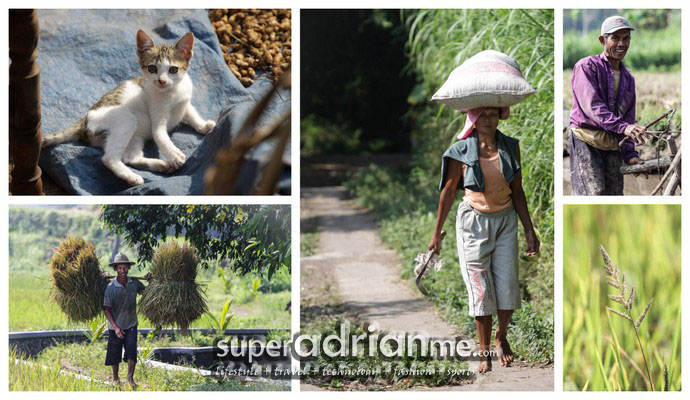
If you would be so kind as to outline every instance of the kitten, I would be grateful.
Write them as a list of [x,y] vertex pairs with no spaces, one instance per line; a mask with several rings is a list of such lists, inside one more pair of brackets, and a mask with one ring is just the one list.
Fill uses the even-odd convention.
[[[192,56],[193,36],[190,31],[181,37],[175,45],[156,45],[146,33],[139,29],[136,36],[137,52],[143,76],[125,81],[104,96],[90,108],[84,117],[71,127],[43,138],[42,147],[50,146],[72,140],[80,139],[105,150],[101,161],[119,177],[133,186],[144,183],[144,179],[125,165],[172,174],[184,164],[186,157],[170,140],[168,131],[184,121],[201,134],[207,134],[215,127],[215,121],[202,119],[191,103],[193,85],[191,79],[186,73]],[[144,142],[150,138],[154,140],[166,160],[143,157]]]

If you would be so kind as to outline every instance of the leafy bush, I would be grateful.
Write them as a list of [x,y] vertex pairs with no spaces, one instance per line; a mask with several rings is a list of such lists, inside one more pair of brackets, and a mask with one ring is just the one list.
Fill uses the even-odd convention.
[[512,321],[508,331],[508,339],[512,349],[515,353],[521,355],[522,358],[539,363],[552,363],[554,351],[554,317],[553,313],[541,313],[535,310],[529,302],[523,301],[521,308],[513,314]]
[[308,115],[300,119],[300,131],[301,157],[307,157],[320,154],[354,154],[360,150],[362,132],[360,128],[353,131],[337,123],[331,122],[313,115]]

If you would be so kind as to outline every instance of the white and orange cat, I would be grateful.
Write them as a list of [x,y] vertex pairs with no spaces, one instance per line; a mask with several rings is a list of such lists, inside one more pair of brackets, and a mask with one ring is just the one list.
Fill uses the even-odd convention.
[[[190,31],[181,37],[175,45],[156,45],[146,33],[139,29],[136,36],[137,52],[143,76],[125,81],[102,97],[75,125],[62,131],[43,136],[42,148],[71,140],[80,139],[105,150],[101,161],[119,177],[133,186],[142,184],[144,179],[127,166],[169,173],[173,173],[185,163],[186,157],[171,141],[168,131],[184,121],[199,133],[207,134],[215,127],[215,121],[202,119],[191,103],[193,85],[190,77],[186,74],[192,55],[194,37]],[[144,157],[143,149],[146,139],[154,139],[165,160]]]

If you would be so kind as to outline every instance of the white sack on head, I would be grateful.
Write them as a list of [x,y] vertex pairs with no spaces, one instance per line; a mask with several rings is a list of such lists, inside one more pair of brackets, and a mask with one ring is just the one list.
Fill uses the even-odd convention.
[[512,57],[497,51],[487,50],[478,53],[453,70],[446,81],[438,91],[433,95],[432,100],[437,100],[453,108],[461,111],[481,107],[502,107],[511,106],[520,102],[535,92],[534,88],[524,79],[517,63]]

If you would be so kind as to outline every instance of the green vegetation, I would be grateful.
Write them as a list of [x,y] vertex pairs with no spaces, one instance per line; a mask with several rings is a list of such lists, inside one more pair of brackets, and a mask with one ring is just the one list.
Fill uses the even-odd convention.
[[359,153],[362,140],[362,129],[357,129],[353,131],[349,129],[342,124],[330,122],[324,118],[320,118],[314,115],[308,115],[300,120],[300,157],[307,157],[322,154],[352,154]]
[[61,365],[55,363],[46,366],[34,364],[24,363],[24,359],[18,358],[14,355],[9,356],[9,391],[114,391],[120,388],[100,382],[90,381],[74,377],[67,374],[61,374]]
[[183,238],[196,248],[202,267],[206,268],[218,260],[229,259],[233,261],[232,268],[242,273],[253,271],[264,273],[270,278],[280,268],[290,268],[291,262],[290,205],[228,205],[190,204],[188,205],[102,205],[100,218],[105,226],[117,233],[122,234],[126,243],[139,250],[138,262],[144,264],[150,263],[159,244],[166,241],[168,237]]
[[[48,348],[35,359],[30,360],[31,364],[20,362],[25,360],[12,352],[9,358],[9,391],[110,391],[131,390],[127,383],[119,386],[104,384],[112,378],[111,368],[103,365],[106,348],[104,341],[96,344],[86,346],[77,344],[59,345]],[[289,386],[269,383],[246,383],[234,381],[227,381],[220,383],[213,379],[203,377],[194,370],[172,371],[153,367],[141,362],[136,367],[135,379],[139,385],[138,391],[185,391],[222,390],[233,391],[276,390],[289,390]],[[83,380],[60,372],[65,370],[87,376],[95,381]]]
[[[672,17],[672,22],[668,27],[658,30],[651,30],[639,29],[632,32],[631,44],[623,63],[634,71],[681,71],[681,34],[680,13],[675,13]],[[585,57],[602,53],[603,47],[598,41],[599,30],[583,34],[571,31],[563,35],[563,69],[572,69],[576,62]]]
[[313,232],[308,232],[302,233],[300,243],[301,257],[308,257],[314,255],[317,247],[318,247],[319,235],[318,230]]
[[[227,328],[291,328],[290,312],[285,309],[291,298],[289,286],[290,276],[289,272],[280,272],[271,281],[271,285],[278,286],[280,281],[284,290],[270,291],[270,287],[265,279],[252,274],[240,277],[231,273],[231,285],[229,290],[211,271],[202,274],[199,281],[207,286],[207,303],[211,312],[217,315],[230,297],[234,300],[230,310],[234,315]],[[14,332],[39,330],[88,329],[90,324],[70,322],[50,296],[50,282],[47,273],[42,275],[13,271],[9,278],[9,331]],[[198,320],[191,324],[189,328],[212,328],[216,326],[209,315],[202,315]],[[251,291],[251,284],[258,279],[262,285],[266,284],[266,289],[260,288],[255,294]],[[140,314],[139,326],[143,328],[154,328],[154,326]]]
[[305,95],[301,97],[300,133],[301,157],[308,157],[314,155],[395,152],[409,151],[410,146],[409,134],[411,122],[406,116],[408,105],[406,99],[415,83],[414,77],[404,72],[406,61],[404,50],[406,36],[397,9],[306,9],[301,11],[300,37],[301,57],[301,76],[300,89]]
[[[626,293],[627,287],[625,277],[625,273],[621,273],[612,261],[602,245],[600,249],[602,253],[607,280],[608,285],[618,290],[619,295],[608,295],[609,300],[618,303],[624,307],[624,312],[608,307],[607,310],[629,321],[635,333],[643,359],[644,365],[648,380],[646,383],[649,389],[654,390],[654,386],[650,368],[639,334],[640,326],[651,307],[653,303],[653,297],[649,302],[644,310],[637,319],[633,314],[632,310],[636,297],[635,286],[632,285],[630,292]],[[620,348],[617,348],[619,360],[621,357]],[[663,386],[668,387],[667,380]],[[664,371],[666,371],[666,365],[664,365]]]
[[[93,243],[101,264],[107,264],[117,236],[102,227],[98,219],[98,210],[89,208],[85,209],[65,209],[27,208],[23,206],[11,206],[9,212],[9,255],[10,260],[9,269],[31,272],[44,271],[53,251],[65,237],[72,235]],[[137,250],[124,245],[121,249],[131,258],[136,258]]]
[[[563,330],[564,390],[648,390],[644,356],[640,347],[642,343],[651,371],[654,386],[658,391],[665,387],[664,376],[665,366],[668,374],[669,390],[681,390],[681,207],[677,205],[569,205],[564,207]],[[635,286],[635,297],[644,300],[639,304],[631,304],[631,313],[637,318],[644,313],[645,305],[653,297],[655,305],[648,310],[643,324],[639,325],[639,341],[630,321],[606,310],[612,304],[608,294],[616,294],[610,290],[599,248],[603,245],[625,277],[628,287]]]
[[[377,351],[374,356],[370,356],[366,345],[370,342],[370,333],[362,327],[345,318],[336,316],[329,318],[322,318],[310,322],[301,333],[306,335],[339,336],[341,332],[341,325],[345,323],[350,324],[349,335],[362,337],[357,346],[357,356],[347,358],[320,356],[315,360],[302,362],[301,367],[304,372],[303,382],[315,384],[335,390],[390,390],[391,386],[397,390],[423,385],[428,386],[462,385],[472,378],[466,362],[450,360],[434,360],[427,356],[422,356],[417,342],[410,350],[406,347],[402,350],[405,356],[400,359],[390,360]],[[381,348],[392,354],[399,350],[392,342],[380,343]],[[337,354],[340,344],[329,342],[329,350]],[[359,371],[376,371],[370,374],[348,374],[346,371]],[[305,344],[303,351],[307,352],[313,350]],[[340,371],[345,372],[336,374],[327,371]],[[376,332],[381,338],[386,333]]]
[[[520,139],[523,181],[530,212],[542,243],[541,258],[536,262],[520,261],[520,284],[523,291],[523,308],[515,315],[508,339],[522,344],[514,347],[519,357],[530,362],[553,362],[553,63],[553,10],[421,10],[402,13],[408,31],[409,67],[421,78],[410,97],[416,114],[414,161],[410,171],[401,172],[375,167],[368,171],[354,174],[346,185],[355,195],[359,203],[374,210],[381,227],[380,232],[384,241],[397,250],[404,262],[403,277],[413,280],[413,261],[416,254],[425,249],[433,231],[439,197],[438,186],[441,155],[454,140],[454,135],[464,124],[463,114],[438,104],[427,104],[426,100],[437,90],[456,66],[481,50],[494,49],[513,56],[520,65],[525,77],[538,91],[523,103],[512,107],[510,120],[499,122],[499,129],[506,134]],[[446,319],[468,333],[474,332],[473,321],[467,314],[467,296],[457,263],[454,228],[457,201],[445,223],[447,234],[441,255],[446,262],[446,267],[430,278],[427,287],[433,295],[432,301]]]
[[[53,249],[64,239],[62,230],[54,230],[49,235],[46,224],[78,226],[74,221],[79,220],[85,226],[99,226],[97,211],[59,211],[10,207],[9,306],[9,330],[13,332],[39,330],[74,329],[90,329],[91,322],[70,322],[51,296],[51,278],[49,264]],[[279,268],[270,279],[264,274],[253,272],[243,274],[220,266],[220,261],[215,261],[209,269],[201,270],[197,280],[207,288],[207,303],[210,311],[216,316],[230,298],[233,302],[230,311],[234,315],[227,328],[290,328],[290,312],[285,309],[291,298],[291,274],[287,268]],[[76,234],[85,234],[84,239],[94,242],[101,266],[106,266],[111,252],[114,235],[99,234],[74,228]],[[209,315],[203,315],[189,327],[196,328],[212,328],[216,325]],[[143,276],[149,269],[137,264],[129,273],[133,276]],[[140,327],[153,328],[152,324],[140,314]],[[135,260],[135,251],[124,246],[122,250]],[[106,319],[101,312],[100,323]]]
[[[44,224],[69,224],[78,213],[75,209],[57,212],[38,209],[20,209],[14,206],[10,211],[10,218],[15,224],[10,227],[9,319],[9,332],[60,329],[87,329],[88,344],[55,345],[45,350],[29,363],[15,361],[19,358],[14,351],[10,353],[9,386],[12,391],[96,391],[129,390],[128,385],[118,386],[103,384],[110,378],[111,370],[103,365],[106,344],[101,338],[105,329],[103,312],[99,312],[94,319],[78,322],[69,320],[51,296],[51,270],[49,262],[53,252],[52,248],[63,240],[63,230],[48,230]],[[154,275],[168,279],[195,278],[208,289],[207,304],[213,313],[221,311],[233,317],[222,321],[226,328],[290,328],[290,313],[285,307],[291,299],[290,290],[291,274],[287,267],[276,268],[270,280],[268,274],[253,270],[245,273],[230,266],[223,268],[219,259],[209,263],[209,269],[197,270],[198,258],[182,264],[172,262],[167,246],[160,256],[168,260],[133,268],[130,275],[141,276],[151,267]],[[289,390],[289,386],[283,384],[219,381],[202,377],[195,371],[167,371],[140,363],[137,368],[136,378],[140,385],[139,390],[151,391],[220,390],[228,391]],[[77,233],[87,233],[86,240],[93,239],[101,258],[96,260],[91,247],[86,251],[57,251],[52,270],[61,276],[72,267],[87,265],[78,261],[88,259],[90,268],[106,265],[114,237],[77,229]],[[142,360],[149,358],[154,347],[167,345],[208,346],[213,344],[214,337],[193,333],[180,340],[146,338],[140,342],[143,347],[139,354]],[[214,328],[218,324],[213,314],[205,313],[192,324],[190,328]],[[93,211],[79,215],[85,226],[90,226],[95,221],[98,227],[98,214]],[[153,328],[152,323],[145,318],[140,307],[139,328]],[[258,213],[253,221],[258,225],[275,216]],[[60,371],[77,372],[96,381],[82,380]],[[283,332],[273,332],[271,337],[282,338],[290,335]],[[168,244],[185,253],[184,246]],[[84,246],[72,245],[71,250],[83,250]],[[264,225],[254,227],[254,232],[260,232]],[[180,304],[171,306],[178,312]],[[185,242],[181,237],[175,242]]]

